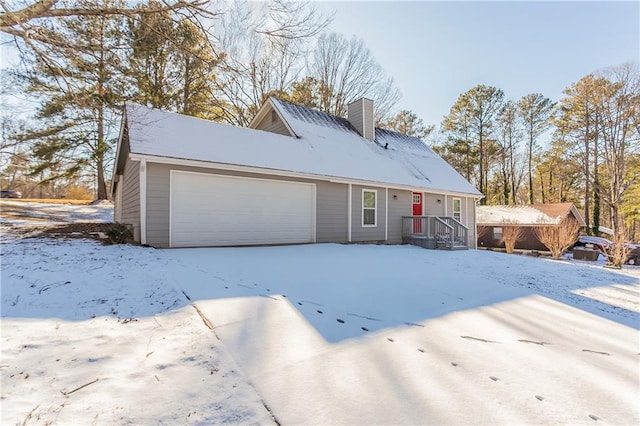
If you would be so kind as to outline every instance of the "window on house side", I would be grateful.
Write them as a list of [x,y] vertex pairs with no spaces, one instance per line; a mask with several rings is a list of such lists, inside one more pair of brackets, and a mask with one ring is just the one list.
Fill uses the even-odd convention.
[[453,216],[457,221],[461,222],[461,199],[459,198],[453,198]]
[[495,240],[499,240],[502,238],[503,232],[503,228],[501,227],[494,227],[493,230],[493,239]]
[[362,193],[362,226],[367,227],[367,226],[372,227],[376,226],[376,222],[377,196],[377,190],[363,190]]

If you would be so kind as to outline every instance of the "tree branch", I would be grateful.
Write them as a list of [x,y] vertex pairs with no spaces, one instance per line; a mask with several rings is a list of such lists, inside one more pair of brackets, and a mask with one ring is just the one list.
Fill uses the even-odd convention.
[[200,0],[186,1],[180,0],[172,4],[165,3],[163,7],[155,9],[121,8],[53,8],[59,0],[41,0],[41,1],[17,11],[11,11],[3,4],[4,13],[0,14],[0,31],[7,32],[5,28],[28,23],[33,20],[40,18],[48,18],[78,16],[132,15],[151,14],[166,11],[175,11],[183,9],[198,10],[201,14],[214,15],[214,13],[206,10],[204,6],[208,3],[207,0]]

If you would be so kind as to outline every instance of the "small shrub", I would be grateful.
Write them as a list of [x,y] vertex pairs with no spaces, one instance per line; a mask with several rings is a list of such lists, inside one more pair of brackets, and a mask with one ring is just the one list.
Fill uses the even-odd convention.
[[133,235],[128,225],[116,223],[109,226],[106,230],[106,234],[109,238],[114,244],[125,244],[133,240]]
[[559,259],[562,255],[576,240],[580,231],[580,226],[577,221],[570,219],[566,219],[556,226],[543,226],[535,229],[535,233],[537,237],[550,251],[554,259]]
[[79,186],[70,186],[66,192],[65,198],[71,200],[91,200],[94,198],[92,193],[85,187]]
[[624,233],[618,232],[615,236],[613,240],[613,244],[606,248],[606,253],[607,259],[609,264],[619,268],[624,264],[631,249],[631,247],[625,243]]
[[512,225],[514,226],[507,226],[503,227],[503,232],[501,240],[505,245],[506,251],[507,253],[511,254],[514,252],[515,246],[517,242],[522,236],[524,232],[523,227]]

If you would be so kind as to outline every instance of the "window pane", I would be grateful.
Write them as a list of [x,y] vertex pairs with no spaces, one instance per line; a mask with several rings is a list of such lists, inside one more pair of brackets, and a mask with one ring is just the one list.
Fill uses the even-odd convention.
[[363,224],[366,225],[375,225],[375,209],[364,209],[363,212]]
[[373,192],[365,191],[363,196],[364,200],[364,202],[363,206],[367,208],[375,208],[375,192]]
[[500,240],[502,237],[502,227],[494,227],[493,230],[493,238],[496,240]]

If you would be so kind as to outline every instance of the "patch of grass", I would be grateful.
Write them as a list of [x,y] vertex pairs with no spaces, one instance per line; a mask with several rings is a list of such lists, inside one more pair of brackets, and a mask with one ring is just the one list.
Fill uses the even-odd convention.
[[3,201],[19,202],[23,202],[27,203],[30,202],[34,203],[57,204],[80,205],[87,205],[92,204],[93,200],[64,199],[53,199],[25,198],[17,199],[13,198],[11,199],[3,199]]

